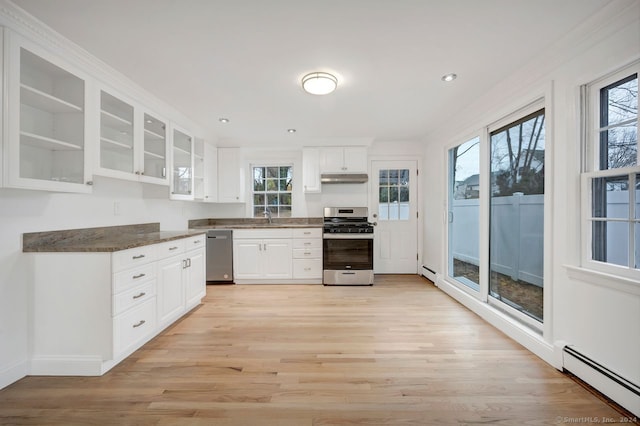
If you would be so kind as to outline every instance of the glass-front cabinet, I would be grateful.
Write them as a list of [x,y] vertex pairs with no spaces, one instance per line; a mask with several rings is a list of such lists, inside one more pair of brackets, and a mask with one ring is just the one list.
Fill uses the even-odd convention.
[[157,118],[150,114],[144,113],[144,139],[142,180],[155,180],[164,182],[168,182],[167,175],[167,135],[166,122]]
[[184,130],[174,127],[172,133],[172,165],[171,188],[170,198],[181,200],[194,200],[194,192],[193,188],[194,184],[194,137]]
[[87,78],[55,56],[17,35],[7,31],[8,65],[8,140],[6,144],[6,186],[66,192],[91,192],[91,173],[88,160],[90,151],[86,136]]
[[141,107],[131,100],[110,90],[103,89],[99,91],[100,104],[99,145],[96,174],[118,178],[168,185],[167,168],[167,139],[166,120],[157,118],[153,113],[143,111]]
[[134,107],[105,91],[100,91],[100,159],[99,164],[101,169],[113,170],[131,174],[138,171],[135,167],[134,138]]

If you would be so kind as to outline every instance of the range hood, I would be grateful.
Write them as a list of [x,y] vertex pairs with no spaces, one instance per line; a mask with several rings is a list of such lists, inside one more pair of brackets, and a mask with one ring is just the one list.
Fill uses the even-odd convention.
[[351,184],[366,183],[368,180],[368,175],[364,173],[322,173],[321,176],[321,183],[326,184]]

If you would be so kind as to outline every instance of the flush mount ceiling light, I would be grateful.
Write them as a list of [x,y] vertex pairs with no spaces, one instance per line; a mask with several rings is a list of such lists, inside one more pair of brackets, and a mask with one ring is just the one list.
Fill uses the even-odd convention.
[[296,131],[296,129],[292,128],[286,130],[288,131],[286,132],[291,133],[295,133]]
[[337,87],[337,78],[331,74],[323,72],[314,72],[306,75],[302,78],[302,88],[308,93],[315,95],[325,95],[334,91]]
[[456,79],[457,77],[458,76],[454,73],[450,73],[441,77],[441,80],[446,82],[450,82]]
[[222,117],[224,118],[219,118],[219,121],[222,123],[228,123],[230,120],[227,118],[226,118]]

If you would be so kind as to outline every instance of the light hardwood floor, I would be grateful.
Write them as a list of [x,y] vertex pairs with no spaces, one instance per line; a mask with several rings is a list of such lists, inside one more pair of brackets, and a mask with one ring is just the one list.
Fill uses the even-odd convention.
[[277,285],[209,286],[204,303],[102,377],[27,377],[0,391],[0,424],[51,424],[266,425],[291,426],[332,425],[424,425],[467,424],[517,425],[584,424],[595,418],[621,418],[616,410],[502,334],[433,286],[429,281],[417,276],[391,275],[377,277],[374,287],[338,287]]

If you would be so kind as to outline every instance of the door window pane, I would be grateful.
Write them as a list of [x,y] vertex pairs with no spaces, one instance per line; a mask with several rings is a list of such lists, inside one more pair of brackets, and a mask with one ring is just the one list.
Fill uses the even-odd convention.
[[545,149],[544,110],[540,110],[491,133],[490,138],[491,163],[490,226],[490,272],[489,295],[537,320],[542,322],[543,316],[544,183]]
[[479,138],[475,138],[463,144],[449,150],[449,212],[448,239],[449,243],[448,264],[449,276],[461,283],[475,290],[479,290],[479,168],[480,164],[479,145]]
[[379,197],[378,204],[379,208],[378,215],[378,220],[409,220],[409,211],[410,207],[409,192],[409,178],[410,174],[408,169],[387,169],[379,171]]

